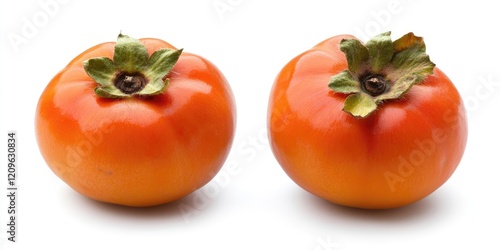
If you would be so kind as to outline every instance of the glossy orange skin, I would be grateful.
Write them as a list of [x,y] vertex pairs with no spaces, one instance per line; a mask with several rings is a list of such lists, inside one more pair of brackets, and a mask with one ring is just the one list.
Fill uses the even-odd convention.
[[[60,72],[52,79],[40,97],[36,113],[36,136],[40,150],[47,164],[57,176],[78,192],[95,200],[129,206],[153,206],[176,200],[189,194],[210,181],[221,168],[229,152],[234,134],[236,114],[233,95],[226,80],[220,71],[210,62],[199,56],[183,52],[172,70],[168,75],[170,82],[163,94],[147,98],[107,99],[96,96],[93,90],[97,85],[85,72],[82,64],[84,60],[95,57],[113,57],[115,42],[109,42],[92,47],[75,58]],[[142,40],[151,55],[157,49],[175,47],[161,40],[148,38]]]
[[371,209],[383,209],[400,207],[422,199],[437,189],[452,175],[460,161],[465,149],[467,137],[467,122],[463,103],[457,90],[445,74],[437,68],[420,84],[416,85],[401,99],[384,102],[374,113],[364,119],[354,117],[342,110],[346,95],[334,92],[327,87],[330,77],[348,68],[344,54],[339,49],[340,41],[344,38],[355,38],[346,34],[328,39],[290,61],[277,76],[270,95],[268,115],[268,130],[271,146],[276,159],[290,178],[303,188],[311,193],[337,204],[353,207]]

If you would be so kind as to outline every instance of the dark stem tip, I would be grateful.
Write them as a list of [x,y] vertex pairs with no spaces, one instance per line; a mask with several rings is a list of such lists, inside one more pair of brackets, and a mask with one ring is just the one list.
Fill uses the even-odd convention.
[[122,92],[126,94],[133,94],[140,91],[141,90],[145,87],[147,83],[147,79],[146,78],[143,74],[139,73],[134,73],[130,74],[130,73],[123,72],[118,74],[118,75],[115,79],[114,85]]
[[385,93],[388,88],[388,83],[384,76],[380,75],[374,75],[370,74],[361,78],[361,84],[363,91],[375,97]]

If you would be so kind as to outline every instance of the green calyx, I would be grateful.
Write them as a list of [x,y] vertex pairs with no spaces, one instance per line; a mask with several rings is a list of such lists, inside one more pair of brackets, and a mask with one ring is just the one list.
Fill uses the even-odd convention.
[[150,96],[159,94],[164,92],[168,84],[169,79],[164,79],[173,67],[182,53],[182,49],[177,50],[165,48],[157,50],[149,57],[147,49],[139,40],[129,37],[125,35],[119,34],[115,47],[113,59],[105,57],[92,58],[83,62],[84,69],[87,73],[98,85],[94,90],[98,96],[106,98],[124,98],[134,96]]
[[348,69],[341,72],[331,78],[328,87],[333,90],[340,93],[349,94],[345,101],[343,110],[356,117],[361,118],[365,118],[375,111],[382,102],[403,97],[411,88],[415,84],[421,83],[428,75],[432,74],[435,64],[430,61],[429,57],[425,52],[425,44],[422,38],[409,33],[393,42],[390,37],[390,32],[385,32],[373,38],[364,44],[355,39],[345,39],[341,41],[340,46],[341,51],[345,53],[348,64]]

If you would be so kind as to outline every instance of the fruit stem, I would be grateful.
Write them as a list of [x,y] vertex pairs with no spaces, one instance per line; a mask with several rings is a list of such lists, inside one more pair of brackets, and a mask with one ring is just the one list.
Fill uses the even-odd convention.
[[378,96],[384,93],[387,89],[389,85],[388,85],[387,81],[384,76],[380,75],[375,75],[369,74],[366,76],[361,78],[361,86],[363,91],[374,97]]
[[162,48],[155,51],[150,56],[146,47],[140,40],[129,37],[125,35],[119,34],[118,39],[115,45],[113,58],[102,57],[92,58],[83,62],[86,73],[98,84],[94,90],[97,96],[105,98],[126,98],[134,96],[151,96],[160,94],[164,92],[168,84],[169,80],[167,76],[178,60],[182,52],[182,49],[177,50],[168,48]]
[[133,94],[140,91],[141,90],[145,87],[148,81],[147,80],[145,76],[140,73],[130,74],[124,72],[119,74],[118,75],[114,81],[114,85],[122,92],[126,94]]
[[409,33],[393,42],[390,36],[390,32],[385,32],[375,37],[363,44],[359,41],[355,39],[345,39],[340,42],[340,50],[345,54],[349,68],[331,77],[328,86],[334,91],[340,93],[348,94],[344,103],[343,110],[355,117],[360,118],[364,118],[377,110],[378,106],[389,100],[402,98],[411,88],[415,84],[420,84],[427,76],[432,74],[435,64],[430,61],[429,57],[425,52],[425,44],[422,38]]

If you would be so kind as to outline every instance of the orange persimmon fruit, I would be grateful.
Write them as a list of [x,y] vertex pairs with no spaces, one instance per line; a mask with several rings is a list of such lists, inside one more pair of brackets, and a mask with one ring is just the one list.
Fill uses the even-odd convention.
[[460,163],[467,142],[467,122],[463,102],[456,88],[447,76],[432,63],[425,51],[425,45],[422,38],[409,33],[394,41],[390,38],[390,32],[385,32],[364,43],[351,35],[342,35],[329,38],[291,60],[281,71],[275,81],[270,94],[268,113],[268,131],[271,147],[278,162],[289,177],[301,187],[314,195],[344,206],[371,209],[383,209],[401,207],[415,202],[429,195],[447,181]]
[[233,141],[236,119],[236,111],[233,94],[227,81],[219,69],[209,61],[200,56],[182,51],[162,40],[153,38],[136,39],[120,34],[116,42],[106,42],[90,48],[76,57],[52,79],[40,96],[35,117],[36,138],[42,155],[50,169],[73,189],[87,197],[104,202],[128,206],[140,207],[157,205],[180,199],[208,183],[219,171],[226,159]]

